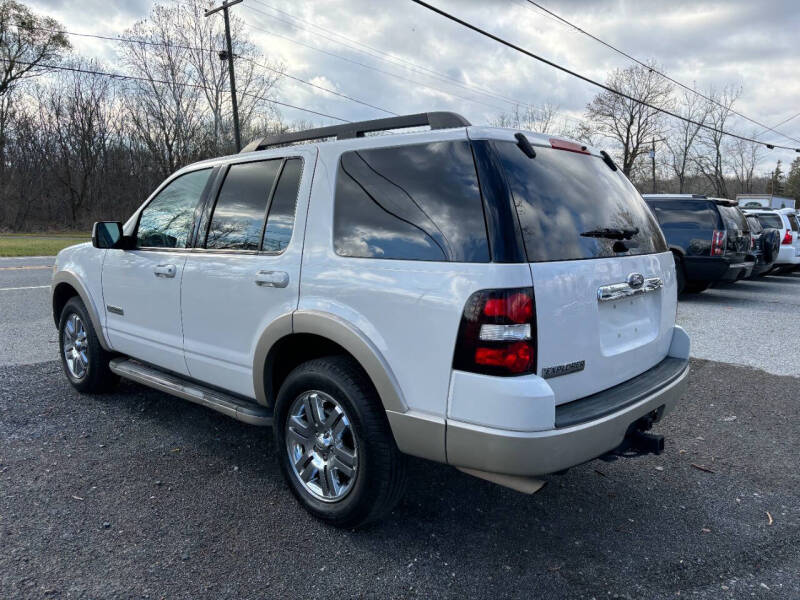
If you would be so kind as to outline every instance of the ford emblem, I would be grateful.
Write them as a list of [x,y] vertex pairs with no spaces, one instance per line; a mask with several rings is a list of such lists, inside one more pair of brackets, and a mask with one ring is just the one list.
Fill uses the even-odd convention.
[[644,283],[644,276],[639,273],[632,273],[627,276],[627,283],[630,287],[634,289],[638,289],[642,287]]

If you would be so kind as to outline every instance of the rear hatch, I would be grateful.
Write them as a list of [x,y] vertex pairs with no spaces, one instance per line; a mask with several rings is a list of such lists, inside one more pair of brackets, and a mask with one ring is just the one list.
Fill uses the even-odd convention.
[[718,207],[726,229],[726,247],[725,256],[729,258],[732,262],[743,262],[750,251],[751,242],[749,226],[743,213],[736,206],[719,205]]
[[[514,142],[496,141],[495,146],[514,197],[534,286],[537,330],[537,374],[547,378],[559,404],[596,393],[639,375],[666,358],[676,317],[676,293],[673,257],[651,212],[627,178],[597,155],[588,154],[575,145],[573,151],[557,148],[563,145],[557,141],[550,147],[537,146],[535,158],[529,158]],[[648,284],[656,289],[643,293]]]

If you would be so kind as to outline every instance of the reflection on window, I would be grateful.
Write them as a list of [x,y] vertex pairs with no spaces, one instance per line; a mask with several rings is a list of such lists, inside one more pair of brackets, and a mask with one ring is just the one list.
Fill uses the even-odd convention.
[[207,236],[206,249],[220,249],[258,250],[269,196],[282,161],[278,160],[231,164],[219,194]]
[[302,160],[297,158],[287,160],[279,180],[270,208],[264,235],[263,250],[278,253],[283,251],[288,245],[291,238],[294,224],[296,207],[302,169]]
[[663,229],[717,229],[719,225],[719,218],[717,213],[710,202],[693,200],[666,200],[662,201],[647,201]]
[[203,169],[180,176],[163,189],[142,211],[137,231],[137,247],[186,248],[194,220],[194,213],[212,169]]
[[489,255],[485,223],[475,168],[469,144],[465,141],[444,142],[348,152],[342,155],[337,176],[334,222],[334,241],[336,252],[342,256],[435,261],[489,262]]

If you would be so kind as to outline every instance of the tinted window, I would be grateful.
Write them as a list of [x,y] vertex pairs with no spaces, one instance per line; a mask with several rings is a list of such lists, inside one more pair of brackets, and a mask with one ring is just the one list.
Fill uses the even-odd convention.
[[747,221],[751,232],[755,234],[759,234],[763,232],[763,228],[761,224],[756,217],[747,216]]
[[746,220],[743,213],[738,208],[729,206],[719,206],[719,210],[727,229],[730,229],[744,231],[749,231]]
[[270,193],[282,161],[278,160],[264,161],[231,165],[220,190],[207,236],[206,248],[219,249],[258,250]]
[[348,152],[342,155],[337,176],[334,222],[334,243],[336,252],[342,256],[419,260],[473,262],[489,262],[489,254],[485,222],[477,178],[470,146],[467,141],[457,141]]
[[708,229],[713,230],[719,228],[719,217],[711,202],[687,200],[666,200],[662,201],[648,200],[647,203],[651,208],[663,230],[678,229]]
[[157,195],[142,211],[137,230],[137,247],[186,248],[194,221],[194,212],[208,180],[212,169],[204,169],[185,174],[174,180]]
[[793,214],[787,214],[788,220],[789,220],[792,231],[798,231],[798,222],[796,216]]
[[783,222],[779,215],[773,214],[758,214],[757,217],[759,221],[760,221],[764,228],[768,228],[783,229]]
[[270,206],[263,242],[263,250],[273,252],[281,252],[287,247],[292,235],[295,217],[297,198],[302,170],[302,159],[295,158],[286,161]]
[[514,142],[497,142],[496,146],[505,169],[519,217],[528,259],[533,262],[583,259],[618,256],[613,250],[616,240],[604,238],[581,236],[581,234],[608,228],[612,229],[639,230],[634,236],[630,254],[644,254],[667,251],[666,243],[655,219],[640,195],[620,171],[613,171],[598,157],[547,148],[536,148],[536,158],[528,158]]

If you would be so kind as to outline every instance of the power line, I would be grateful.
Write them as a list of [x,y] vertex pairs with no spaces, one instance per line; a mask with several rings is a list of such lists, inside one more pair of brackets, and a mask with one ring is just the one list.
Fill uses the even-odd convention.
[[[524,105],[535,108],[532,104],[509,97],[476,85],[471,85],[409,60],[396,56],[391,53],[369,45],[293,15],[288,12],[272,6],[261,0],[253,0],[260,5],[294,20],[367,49],[369,52],[351,46],[344,42],[324,36],[320,37],[393,65],[410,67],[414,71],[420,74],[430,76],[443,82],[450,82],[466,90],[478,93],[482,95],[507,102],[514,105]],[[263,12],[257,11],[261,14],[279,22],[285,23],[295,28],[317,35],[320,35],[296,24]],[[383,56],[375,56],[374,52]]]
[[676,113],[641,100],[612,88],[606,85],[533,53],[502,38],[461,19],[422,0],[410,0],[413,2],[454,22],[532,58],[611,93],[659,112],[714,132],[731,137],[763,145],[770,149],[777,148],[789,150],[800,151],[800,148],[771,144],[713,127],[682,116]]
[[[32,29],[81,37],[134,44],[190,50],[202,52],[213,53],[210,49],[200,47],[178,44],[170,44],[163,42],[157,42],[119,36],[111,36],[45,28],[41,27],[31,27]],[[303,79],[257,61],[249,57],[243,56],[237,57],[263,69],[271,71],[279,75],[361,105],[371,108],[396,116],[399,114],[389,110],[337,91],[325,87]]]
[[688,86],[629,54],[576,25],[533,0],[524,0],[529,4],[538,8],[559,21],[564,24],[587,36],[595,41],[653,72],[684,89],[693,93],[712,103],[724,108],[734,114],[769,131],[771,131],[793,141],[800,143],[800,139],[792,137],[747,116],[733,109],[706,95],[690,86]]
[[[174,85],[209,91],[214,90],[200,84],[181,82],[170,82],[170,81],[103,71],[91,69],[86,69],[64,65],[56,65],[40,63],[32,63],[21,61],[12,61],[8,59],[0,57],[1,60],[7,63],[13,62],[17,64],[29,66],[37,66],[42,68],[88,74],[122,80],[140,81],[148,83],[154,83],[166,85]],[[323,117],[349,123],[350,120],[325,113],[283,102],[246,91],[241,94],[260,100]]]

